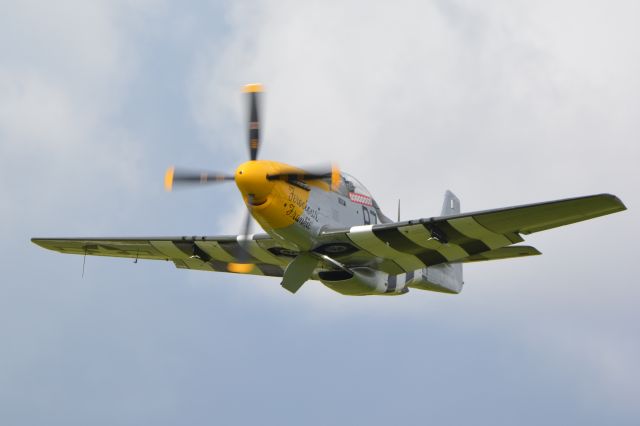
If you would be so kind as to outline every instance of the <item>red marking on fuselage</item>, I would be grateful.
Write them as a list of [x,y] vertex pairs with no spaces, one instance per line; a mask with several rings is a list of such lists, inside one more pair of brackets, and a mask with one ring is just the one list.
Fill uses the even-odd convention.
[[350,192],[349,195],[350,200],[353,202],[367,206],[373,206],[372,198],[366,195],[352,192]]

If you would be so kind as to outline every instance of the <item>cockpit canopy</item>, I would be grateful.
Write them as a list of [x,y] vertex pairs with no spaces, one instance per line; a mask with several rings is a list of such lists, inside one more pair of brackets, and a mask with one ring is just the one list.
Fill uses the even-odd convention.
[[[363,184],[350,174],[342,172],[340,174],[340,181],[337,187],[334,191],[344,197],[355,203],[363,205],[366,208],[372,209],[380,222],[385,223],[393,222],[386,216],[385,216],[369,191]],[[330,179],[327,179],[326,183],[331,184]]]
[[353,202],[368,207],[376,212],[376,215],[380,222],[385,223],[391,222],[393,221],[384,215],[378,205],[364,185],[351,175],[343,172],[340,177],[340,182],[336,191],[336,192],[345,197],[350,199]]
[[354,194],[363,196],[373,200],[371,193],[364,187],[365,186],[352,176],[346,173],[342,172],[340,178],[340,183],[336,191],[341,195],[348,197],[352,197]]

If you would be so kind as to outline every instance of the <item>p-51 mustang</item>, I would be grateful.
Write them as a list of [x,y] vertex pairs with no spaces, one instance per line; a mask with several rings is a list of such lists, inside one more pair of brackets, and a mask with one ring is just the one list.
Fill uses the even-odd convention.
[[[331,289],[345,295],[398,295],[407,293],[410,288],[458,294],[463,286],[462,267],[463,263],[521,257],[542,254],[534,247],[514,244],[522,242],[525,235],[625,210],[624,204],[614,195],[603,194],[462,214],[459,200],[452,192],[446,191],[441,216],[396,222],[385,216],[367,189],[353,177],[333,167],[316,170],[305,170],[282,163],[257,159],[260,142],[259,100],[262,88],[258,83],[245,86],[249,105],[248,133],[250,160],[240,165],[233,175],[168,169],[164,184],[169,191],[174,185],[199,185],[235,181],[248,210],[243,233],[236,236],[208,236],[132,238],[32,238],[33,242],[45,248],[64,253],[172,261],[178,268],[282,277],[281,285],[294,294],[307,280],[318,280]],[[263,227],[267,234],[250,234],[251,216]]]

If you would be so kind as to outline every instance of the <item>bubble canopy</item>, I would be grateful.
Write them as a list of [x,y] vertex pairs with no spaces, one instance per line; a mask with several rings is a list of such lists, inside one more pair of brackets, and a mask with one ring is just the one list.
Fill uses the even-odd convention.
[[342,172],[340,178],[340,185],[336,191],[342,195],[348,196],[350,192],[353,193],[368,196],[366,197],[372,198],[371,194],[363,184],[350,174]]

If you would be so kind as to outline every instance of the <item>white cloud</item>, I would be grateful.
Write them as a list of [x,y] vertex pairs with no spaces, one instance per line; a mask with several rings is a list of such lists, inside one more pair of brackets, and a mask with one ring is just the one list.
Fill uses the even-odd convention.
[[[639,145],[640,77],[636,3],[628,2],[491,2],[452,1],[375,3],[356,1],[324,2],[267,1],[234,2],[228,17],[232,31],[224,41],[217,40],[201,58],[195,73],[194,108],[205,125],[214,128],[231,119],[240,130],[243,117],[239,88],[247,82],[262,81],[266,86],[263,157],[301,165],[335,160],[366,183],[387,211],[393,211],[398,196],[403,199],[403,218],[437,215],[443,191],[449,187],[461,196],[464,209],[475,210],[601,192],[616,192],[630,207],[637,203]],[[617,249],[640,235],[633,211],[529,239],[548,255],[540,259],[505,262],[468,268],[467,287],[459,303],[411,295],[397,302],[387,299],[371,302],[333,300],[333,295],[322,297],[320,290],[304,289],[300,296],[321,312],[352,311],[375,309],[433,319],[463,303],[462,324],[479,314],[501,330],[505,316],[524,316],[515,322],[525,329],[538,321],[539,308],[527,304],[553,293],[549,309],[566,310],[569,319],[590,316],[573,306],[576,302],[605,304],[599,315],[632,315],[633,308],[612,295],[624,293],[637,298],[637,290],[629,287],[627,257]],[[591,334],[588,326],[577,324],[577,331],[587,337],[566,343],[568,362],[585,362],[581,372],[595,376],[612,399],[621,395],[618,388],[634,390],[638,367],[625,361],[639,355],[637,346],[624,346],[631,330],[609,340]],[[553,359],[558,348],[545,347],[540,356]],[[594,342],[589,356],[582,356],[590,340]],[[615,280],[606,269],[620,268]],[[602,280],[606,280],[607,294],[602,295]],[[520,283],[509,289],[503,282]],[[525,343],[537,340],[524,335]],[[620,375],[621,368],[634,373]],[[507,327],[513,337],[519,332]]]
[[[122,325],[140,320],[138,308],[148,309],[148,339],[166,342],[148,351],[162,363],[166,352],[182,365],[184,354],[164,327],[191,312],[195,289],[205,289],[200,314],[181,324],[202,326],[202,333],[186,339],[199,344],[210,339],[212,325],[221,327],[219,335],[270,340],[278,334],[254,325],[300,324],[301,347],[328,330],[377,333],[378,326],[391,324],[413,336],[434,338],[434,330],[465,338],[474,334],[532,352],[544,369],[566,378],[563,368],[570,364],[578,390],[588,401],[603,400],[637,413],[632,396],[638,392],[637,300],[640,291],[634,283],[637,189],[640,69],[636,2],[589,2],[438,1],[362,2],[233,1],[226,17],[230,34],[211,36],[190,13],[149,24],[148,18],[171,15],[165,2],[85,1],[58,2],[25,1],[13,4],[0,17],[0,186],[3,198],[0,215],[9,235],[20,236],[5,246],[14,293],[5,298],[5,335],[15,341],[61,340],[54,350],[63,359],[81,336],[95,334],[93,329],[72,330],[92,308],[105,309],[97,315],[106,335],[123,337],[126,356],[135,334],[122,333]],[[276,280],[171,270],[149,276],[146,269],[109,274],[116,261],[96,260],[88,266],[103,280],[95,288],[108,292],[72,304],[64,298],[96,290],[85,282],[51,287],[48,274],[63,282],[69,265],[80,267],[81,259],[51,258],[63,265],[57,273],[30,268],[34,250],[25,239],[39,227],[59,233],[62,227],[114,234],[113,216],[128,198],[112,194],[126,191],[131,199],[140,195],[141,160],[160,149],[150,140],[140,141],[121,115],[132,84],[185,84],[149,65],[149,75],[140,75],[138,58],[149,46],[138,35],[171,33],[152,47],[160,50],[169,39],[193,48],[204,43],[194,33],[211,37],[211,46],[197,57],[191,89],[195,117],[218,142],[210,147],[219,162],[247,158],[240,86],[256,80],[266,83],[264,157],[302,165],[335,160],[366,183],[387,211],[393,212],[398,196],[403,199],[403,218],[436,215],[445,188],[459,193],[465,209],[480,209],[602,191],[616,192],[632,208],[629,212],[533,236],[529,240],[546,254],[539,258],[480,264],[466,268],[466,291],[455,297],[416,291],[397,298],[345,298],[313,283],[294,296],[280,289]],[[244,213],[237,193],[224,200],[230,215],[218,217],[214,197],[194,195],[193,203],[177,196],[163,218],[152,225],[162,229],[195,226],[190,219],[213,220],[206,232],[237,232]],[[5,373],[28,391],[20,401],[30,406],[33,389],[43,387],[33,372],[54,371],[38,361],[49,356],[46,345],[24,350],[18,344],[6,359]],[[261,347],[247,344],[248,350],[231,347],[229,371],[247,367],[237,359]],[[95,360],[84,360],[91,369],[113,356],[113,345],[107,344]],[[131,211],[145,219],[162,212],[138,202]],[[119,316],[120,303],[131,296],[132,316]],[[493,348],[479,347],[470,339],[460,343],[489,357]],[[346,346],[348,358],[359,359],[361,347]],[[148,307],[152,298],[167,299],[161,310]],[[119,387],[111,395],[136,402]],[[79,315],[56,327],[66,311]],[[34,384],[23,385],[23,373],[34,376]],[[325,361],[322,355],[311,354],[311,362]],[[182,280],[194,285],[185,289],[174,283]],[[116,375],[129,385],[128,371]],[[223,317],[240,306],[238,317]],[[44,383],[66,383],[67,376]],[[283,311],[284,319],[265,318]],[[457,380],[467,385],[479,376]],[[279,345],[267,349],[279,356]]]
[[[138,188],[138,172],[136,165],[140,157],[139,145],[122,126],[114,125],[113,117],[122,106],[128,84],[136,69],[136,60],[126,39],[128,22],[143,12],[146,2],[135,3],[98,1],[94,2],[70,1],[58,3],[25,0],[13,6],[0,18],[1,31],[0,46],[3,52],[3,63],[0,69],[0,152],[2,188],[4,198],[2,216],[9,223],[30,215],[39,216],[43,205],[52,210],[63,205],[71,212],[119,186],[119,190],[134,191]],[[59,196],[61,190],[78,195],[73,199]],[[39,222],[56,219],[44,214],[38,218]]]

